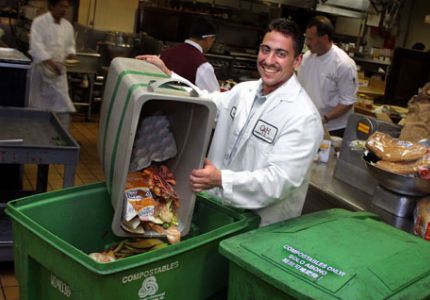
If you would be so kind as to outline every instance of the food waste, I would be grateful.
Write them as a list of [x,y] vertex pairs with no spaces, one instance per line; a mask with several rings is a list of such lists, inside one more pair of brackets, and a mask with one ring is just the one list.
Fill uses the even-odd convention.
[[178,217],[177,212],[180,205],[178,196],[174,189],[176,182],[173,174],[167,166],[163,165],[152,165],[140,171],[129,173],[125,190],[126,208],[121,225],[123,229],[129,232],[139,234],[144,234],[148,231],[152,231],[167,237],[168,242],[172,244],[176,243],[180,241],[180,232],[178,229]]
[[106,246],[104,251],[100,252],[96,252],[89,254],[92,259],[100,263],[106,263],[118,260],[119,259],[159,249],[165,248],[169,244],[160,239],[129,239],[116,242]]
[[178,223],[177,210],[179,207],[179,198],[174,189],[176,183],[173,174],[167,166],[163,165],[152,165],[140,171],[128,173],[125,191],[126,205],[125,214],[121,224],[122,228],[130,233],[143,234],[148,231],[152,231],[166,237],[168,243],[162,239],[154,238],[144,238],[128,239],[106,246],[104,251],[91,253],[89,256],[96,261],[102,263],[112,262],[118,259],[166,247],[170,244],[174,244],[180,241],[181,235],[178,229]]

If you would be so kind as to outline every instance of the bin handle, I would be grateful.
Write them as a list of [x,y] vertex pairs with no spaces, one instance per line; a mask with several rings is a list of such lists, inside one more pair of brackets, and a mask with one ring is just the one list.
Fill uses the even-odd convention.
[[154,91],[162,86],[167,85],[173,83],[178,83],[178,82],[183,84],[190,88],[191,88],[190,96],[193,97],[199,97],[199,94],[197,90],[186,80],[179,78],[164,78],[166,79],[156,80],[151,80],[148,84],[147,88],[148,92],[156,92]]

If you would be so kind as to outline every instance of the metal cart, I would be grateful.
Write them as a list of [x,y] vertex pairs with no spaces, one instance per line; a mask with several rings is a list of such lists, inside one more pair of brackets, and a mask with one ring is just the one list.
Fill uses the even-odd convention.
[[0,260],[12,260],[12,239],[10,222],[4,214],[3,211],[7,201],[26,194],[43,192],[47,190],[48,173],[50,164],[64,164],[64,170],[63,187],[69,187],[74,185],[75,170],[79,159],[79,146],[70,134],[62,127],[54,114],[50,112],[34,110],[28,108],[0,107],[0,164],[35,164],[38,166],[37,177],[37,182],[35,191],[7,191],[1,193],[0,204]]

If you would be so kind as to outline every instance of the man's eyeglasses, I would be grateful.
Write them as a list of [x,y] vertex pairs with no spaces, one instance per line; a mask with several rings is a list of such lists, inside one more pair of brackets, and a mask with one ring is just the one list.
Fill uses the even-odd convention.
[[[273,50],[275,53],[276,57],[281,58],[285,58],[288,56],[288,52],[286,50],[282,49],[273,49]],[[263,44],[262,43],[259,47],[260,52],[266,55],[269,55],[272,50],[272,48],[267,45]]]

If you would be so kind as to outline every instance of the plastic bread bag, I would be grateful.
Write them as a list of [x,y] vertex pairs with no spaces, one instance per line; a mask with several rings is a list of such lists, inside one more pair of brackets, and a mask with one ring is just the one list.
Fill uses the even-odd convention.
[[407,141],[400,140],[382,132],[376,131],[369,137],[366,143],[367,149],[371,151],[379,158],[385,161],[394,162],[410,161],[414,161],[420,159],[427,153],[428,149],[424,146],[420,144]]
[[379,160],[375,165],[380,168],[386,171],[397,174],[404,175],[418,176],[419,178],[430,180],[430,153],[428,153],[416,161],[394,162],[387,161],[383,160]]

